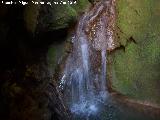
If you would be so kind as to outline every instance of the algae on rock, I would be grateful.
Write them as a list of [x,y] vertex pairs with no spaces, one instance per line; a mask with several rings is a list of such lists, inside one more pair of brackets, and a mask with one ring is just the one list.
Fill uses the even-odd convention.
[[[36,32],[43,31],[50,31],[60,29],[67,28],[71,25],[74,24],[78,17],[78,14],[85,11],[85,10],[90,4],[88,0],[80,0],[75,4],[71,5],[67,4],[63,4],[41,5],[37,5],[29,4],[29,5],[25,7],[24,18],[25,23],[26,21],[26,25],[27,29],[33,33],[36,31]],[[63,0],[65,1],[67,0]],[[54,2],[53,0],[51,2],[53,1]]]
[[[112,59],[111,72],[112,80],[112,87],[117,91],[125,95],[129,96],[138,100],[146,101],[154,103],[160,103],[159,93],[160,89],[160,34],[159,36],[160,30],[160,10],[158,6],[160,5],[160,1],[158,0],[121,0],[117,0],[117,23],[116,23],[118,30],[118,35],[117,39],[118,39],[120,45],[125,46],[125,51],[120,49],[116,50],[110,56]],[[134,41],[129,41],[130,38],[134,39]]]

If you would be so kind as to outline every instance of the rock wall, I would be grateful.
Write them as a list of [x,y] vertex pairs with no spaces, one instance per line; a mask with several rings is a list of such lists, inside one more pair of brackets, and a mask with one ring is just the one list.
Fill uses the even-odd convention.
[[78,19],[79,14],[84,11],[89,4],[89,2],[85,0],[80,0],[77,4],[73,6],[67,5],[58,5],[52,6],[46,5],[42,6],[38,5],[31,5],[31,4],[24,6],[20,5],[16,5],[6,6],[1,4],[0,7],[0,52],[1,57],[0,62],[0,103],[0,119],[3,120],[63,120],[71,119],[69,112],[62,102],[60,92],[56,88],[56,83],[53,79],[53,72],[58,62],[65,52],[64,44],[67,39],[68,34],[68,30],[75,24]]
[[116,4],[117,14],[116,30],[117,36],[117,41],[120,43],[118,48],[111,52],[109,59],[109,63],[111,75],[109,76],[112,83],[112,89],[113,89],[127,96],[136,100],[147,101],[147,102],[156,103],[160,104],[160,99],[159,95],[160,89],[160,21],[160,1],[158,0],[117,0],[117,6]]

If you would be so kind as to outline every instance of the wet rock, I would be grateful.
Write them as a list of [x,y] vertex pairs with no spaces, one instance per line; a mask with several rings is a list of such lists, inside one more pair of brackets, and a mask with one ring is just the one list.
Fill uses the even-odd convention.
[[46,5],[47,6],[43,5],[45,6],[41,6],[40,14],[38,18],[38,22],[37,31],[50,31],[59,29],[68,28],[69,26],[70,25],[74,23],[77,17],[77,13],[76,12],[71,6],[67,5],[54,5],[50,6]]
[[78,14],[81,13],[85,12],[87,7],[90,6],[89,0],[77,0],[77,3],[72,5],[71,6],[76,10]]
[[[89,4],[88,0],[80,0],[75,4],[70,4],[72,5],[67,4],[63,5],[62,4],[58,4],[46,5],[48,4],[42,5],[38,4],[40,5],[29,4],[26,8],[25,6],[24,19],[26,23],[26,26],[29,31],[33,33],[36,32],[46,32],[55,30],[60,29],[68,28],[68,27],[76,22],[78,15],[76,15],[86,10],[85,9]],[[55,1],[53,0],[52,0],[51,3]],[[66,1],[68,0],[63,0]],[[39,2],[41,1],[36,1]],[[30,0],[29,2],[31,2]]]
[[[53,72],[48,70],[49,68],[48,64],[51,64],[52,70],[54,70],[63,53],[64,45],[63,41],[65,41],[68,34],[68,29],[77,19],[78,14],[79,12],[77,7],[77,11],[74,7],[69,5],[59,6],[41,6],[32,4],[32,5],[21,6],[17,5],[11,6],[7,8],[0,8],[0,18],[2,18],[0,21],[0,52],[1,56],[0,65],[0,98],[0,119],[5,120],[5,119],[12,120],[60,120],[64,119],[65,120],[70,119],[69,113],[63,104],[61,98],[61,94],[56,88],[56,84],[52,77]],[[47,57],[47,53],[51,56],[49,61],[50,62],[46,61]],[[62,51],[62,53],[59,52]]]
[[[76,19],[77,15],[76,11],[70,6],[68,4],[66,5],[54,5],[56,4],[49,5],[45,4],[43,5],[37,4],[39,5],[32,4],[29,0],[30,4],[25,7],[24,15],[24,19],[26,24],[27,29],[31,32],[33,33],[38,32],[46,32],[51,31],[56,29],[60,29],[64,28],[69,27],[69,25],[73,24]],[[41,1],[36,1],[39,2]],[[53,2],[52,0],[51,2]]]
[[160,84],[159,80],[160,74],[160,61],[159,63],[160,57],[160,45],[159,41],[160,39],[159,35],[160,29],[159,20],[160,22],[159,10],[158,6],[160,3],[158,0],[149,1],[145,0],[140,1],[138,0],[134,1],[130,0],[118,0],[117,3],[117,24],[116,22],[117,28],[117,39],[121,47],[122,45],[124,49],[118,49],[110,55],[111,67],[111,74],[110,78],[112,82],[112,88],[130,97],[138,100],[147,101],[160,104],[159,92],[160,90]]
[[[30,4],[25,7],[24,14],[24,19],[26,26],[26,27],[28,30],[29,31],[32,33],[34,33],[36,29],[38,23],[38,19],[39,13],[41,7],[40,4],[35,4],[37,5],[31,4],[31,1],[29,1]],[[40,2],[40,0],[36,1],[39,2]]]
[[0,97],[1,95],[0,106],[0,119],[15,120],[29,119],[30,120],[59,120],[63,119],[67,120],[70,118],[70,114],[68,110],[65,107],[61,99],[61,95],[59,91],[56,88],[56,83],[52,81],[52,77],[49,74],[49,70],[48,72],[47,67],[39,63],[39,64],[28,65],[24,68],[16,69],[8,71],[0,72],[1,83],[0,88],[1,86]]

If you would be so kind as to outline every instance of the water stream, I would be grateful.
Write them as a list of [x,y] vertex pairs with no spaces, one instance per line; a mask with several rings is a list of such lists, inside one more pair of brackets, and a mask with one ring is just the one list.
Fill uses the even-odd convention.
[[[82,114],[86,116],[90,116],[89,115],[94,113],[95,114],[99,108],[97,104],[99,100],[100,101],[104,102],[105,101],[107,97],[106,84],[106,51],[105,47],[103,50],[97,52],[91,45],[91,43],[88,39],[87,36],[83,30],[85,19],[88,17],[84,16],[83,16],[80,21],[77,29],[78,31],[72,39],[73,39],[73,51],[70,55],[67,60],[66,65],[61,82],[60,87],[64,86],[66,87],[64,92],[64,94],[68,96],[66,98],[70,109],[72,113],[78,114]],[[97,69],[92,63],[93,60],[99,60],[101,61],[98,70]],[[100,55],[102,56],[100,58],[99,54]],[[102,52],[101,53],[101,54],[98,53]]]
[[[123,104],[122,106],[115,102],[115,104],[107,91],[107,51],[114,49],[115,45],[113,40],[114,10],[114,0],[102,0],[102,2],[98,3],[88,12],[85,13],[80,19],[76,31],[72,37],[73,46],[72,51],[69,55],[66,61],[59,86],[59,89],[63,92],[64,96],[64,101],[67,105],[73,115],[73,119],[78,120],[83,120],[87,119],[94,120],[133,120],[137,120],[146,117],[138,116],[137,118],[133,117],[136,112],[132,113],[127,111],[133,111],[128,108],[124,110]],[[124,118],[125,112],[128,112],[128,116]]]

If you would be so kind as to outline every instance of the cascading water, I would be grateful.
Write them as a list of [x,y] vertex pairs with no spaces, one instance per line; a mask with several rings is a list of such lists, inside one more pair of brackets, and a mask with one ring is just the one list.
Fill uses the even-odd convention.
[[107,77],[107,59],[108,53],[116,47],[116,43],[113,38],[114,25],[115,21],[115,0],[101,0],[101,2],[97,3],[90,11],[85,13],[81,18],[77,27],[76,31],[73,36],[72,39],[73,44],[71,52],[65,62],[62,66],[65,64],[65,66],[62,71],[60,78],[61,80],[58,88],[62,91],[64,103],[67,105],[71,112],[73,120],[133,120],[143,120],[141,119],[149,120],[159,120],[159,116],[158,119],[155,119],[152,114],[149,117],[149,113],[153,110],[149,108],[150,112],[142,113],[145,111],[139,111],[139,106],[136,111],[136,109],[131,108],[132,104],[127,105],[125,102],[123,102],[124,99],[117,100],[118,95],[115,98],[107,92],[107,86],[108,82]]
[[72,38],[73,44],[72,54],[71,52],[68,58],[67,57],[65,68],[62,76],[61,81],[59,86],[63,92],[65,101],[68,105],[72,113],[79,115],[89,116],[93,114],[97,113],[100,108],[99,103],[104,103],[108,96],[107,90],[106,69],[106,62],[107,58],[106,58],[108,43],[108,39],[111,38],[110,33],[108,36],[106,26],[106,22],[107,17],[102,17],[98,18],[97,23],[96,25],[92,25],[95,27],[92,32],[94,37],[90,38],[86,31],[88,23],[88,21],[90,21],[97,18],[98,14],[100,14],[106,6],[109,6],[110,2],[106,3],[107,2],[102,2],[96,6],[96,12],[92,11],[88,13],[85,14],[80,20],[75,34]]

